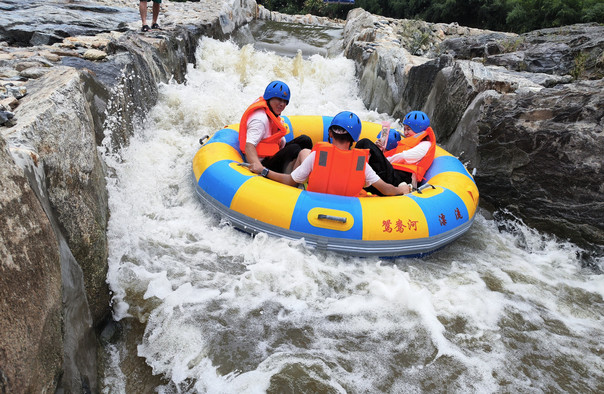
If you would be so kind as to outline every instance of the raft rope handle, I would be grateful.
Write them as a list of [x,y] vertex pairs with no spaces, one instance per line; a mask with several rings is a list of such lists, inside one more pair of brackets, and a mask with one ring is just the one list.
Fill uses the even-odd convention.
[[347,222],[347,218],[345,217],[340,217],[329,215],[323,214],[319,214],[318,217],[318,219],[325,220],[330,220],[342,223],[346,223]]
[[206,141],[207,140],[209,139],[209,135],[203,135],[205,136],[201,137],[199,141],[200,145],[203,145]]

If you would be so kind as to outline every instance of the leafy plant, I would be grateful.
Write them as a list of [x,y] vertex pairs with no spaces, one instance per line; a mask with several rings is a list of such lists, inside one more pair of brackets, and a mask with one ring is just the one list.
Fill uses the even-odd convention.
[[580,79],[584,72],[588,55],[582,52],[580,52],[575,56],[574,63],[574,67],[571,71],[571,76],[576,80]]

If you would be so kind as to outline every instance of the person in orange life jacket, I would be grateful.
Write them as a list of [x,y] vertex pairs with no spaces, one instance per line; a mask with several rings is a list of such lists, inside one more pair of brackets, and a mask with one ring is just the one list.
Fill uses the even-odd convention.
[[303,135],[285,143],[285,135],[289,132],[280,116],[290,100],[290,89],[286,84],[280,81],[272,81],[266,88],[263,96],[259,98],[244,112],[240,124],[239,139],[241,151],[245,154],[246,160],[250,165],[249,169],[253,172],[259,174],[265,167],[278,172],[287,172],[290,165],[296,168],[309,153],[312,148],[312,141],[309,136]]
[[[396,186],[402,182],[412,183],[412,172],[402,170],[395,168],[397,164],[415,164],[426,158],[430,151],[433,159],[433,149],[432,147],[435,143],[424,136],[421,141],[411,148],[389,155],[387,158],[384,153],[393,153],[397,147],[403,145],[398,142],[400,139],[400,134],[391,132],[388,141],[387,146],[383,150],[378,137],[378,141],[374,143],[368,139],[362,139],[356,144],[356,148],[361,149],[369,149],[370,155],[368,163],[385,182]],[[430,125],[430,121],[427,115],[421,111],[411,111],[403,118],[403,132],[405,139],[412,138],[417,134],[421,133],[428,129]],[[379,191],[369,186],[366,191],[379,195]],[[431,159],[429,163],[425,163],[428,167],[431,163]]]
[[[308,178],[308,190],[332,194],[357,196],[363,187],[371,185],[385,195],[397,195],[406,194],[411,191],[410,185],[404,184],[394,186],[383,181],[366,162],[368,152],[358,149],[350,150],[354,141],[358,140],[362,127],[359,117],[353,113],[346,110],[336,115],[333,119],[328,130],[330,143],[317,143],[309,156],[290,174],[283,174],[268,170],[263,174],[270,179],[293,186],[305,182]],[[354,155],[347,168],[342,162],[350,155]],[[330,161],[328,156],[333,153],[337,157],[345,159],[339,162],[335,158]],[[340,171],[348,171],[345,177]],[[331,167],[324,170],[325,163]],[[359,157],[362,165],[359,169]],[[356,172],[361,172],[357,176]]]

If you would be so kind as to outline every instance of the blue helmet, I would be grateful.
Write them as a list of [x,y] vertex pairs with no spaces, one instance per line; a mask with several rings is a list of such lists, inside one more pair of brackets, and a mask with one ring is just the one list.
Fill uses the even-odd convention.
[[337,114],[332,120],[330,127],[334,126],[338,126],[342,128],[347,131],[354,141],[358,141],[361,133],[362,127],[361,121],[359,117],[355,114],[349,111],[344,111]]
[[[398,142],[401,140],[401,135],[400,133],[396,131],[390,130],[386,147],[386,150],[391,150],[397,147]],[[380,139],[381,137],[382,132],[380,131],[377,135],[376,139]]]
[[270,99],[275,97],[283,99],[289,102],[291,96],[289,87],[284,82],[278,81],[274,81],[269,83],[265,90],[263,97],[266,101],[270,100]]
[[420,111],[413,111],[408,113],[405,117],[403,121],[403,125],[408,125],[416,133],[422,132],[427,129],[430,125],[430,121],[428,117],[424,112]]

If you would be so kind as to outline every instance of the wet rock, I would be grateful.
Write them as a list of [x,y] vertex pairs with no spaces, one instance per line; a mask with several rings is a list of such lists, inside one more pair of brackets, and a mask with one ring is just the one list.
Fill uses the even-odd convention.
[[447,147],[462,153],[462,157],[478,170],[477,177],[483,201],[489,206],[505,208],[518,217],[522,218],[530,225],[543,231],[552,232],[565,239],[570,239],[582,245],[604,245],[604,172],[602,168],[604,153],[604,128],[601,121],[604,117],[604,79],[563,85],[554,88],[535,91],[526,91],[515,94],[501,94],[491,91],[481,94],[469,107]]
[[60,60],[60,56],[47,50],[43,50],[40,52],[40,56],[49,61],[55,63],[59,61]]
[[295,15],[285,14],[268,10],[263,6],[259,4],[257,10],[256,18],[262,20],[269,20],[279,22],[292,23],[323,26],[340,27],[344,26],[344,20],[332,19],[325,17],[320,17],[309,14],[303,15]]
[[16,108],[18,106],[19,102],[15,97],[7,97],[7,98],[0,100],[0,107],[4,109],[4,110],[8,110]]
[[34,68],[28,68],[20,72],[19,71],[19,76],[29,79],[37,79],[43,76],[51,70],[48,68],[36,67],[32,67]]
[[[83,36],[92,36],[103,32],[127,30],[127,24],[141,19],[137,10],[132,8],[113,7],[101,6],[97,4],[64,2],[51,3],[39,0],[4,0],[3,5],[3,10],[0,14],[0,40],[16,46],[27,46],[48,45],[62,41],[64,37]],[[32,23],[32,15],[35,15],[35,23]]]
[[12,97],[18,100],[24,97],[27,93],[27,88],[21,84],[17,81],[13,82],[0,83],[1,89],[0,87],[0,92],[7,97]]
[[95,61],[99,61],[104,59],[107,57],[107,53],[103,51],[95,49],[89,49],[83,54],[83,58],[89,60]]
[[[16,112],[20,122],[11,131],[13,137],[28,136],[38,152],[45,169],[48,197],[58,221],[64,229],[72,254],[81,265],[84,272],[85,285],[89,295],[90,308],[95,319],[101,319],[108,313],[109,291],[104,279],[107,271],[107,247],[105,234],[107,222],[107,194],[102,163],[96,148],[95,125],[90,104],[81,86],[94,83],[90,75],[68,68],[54,67],[48,75],[29,85],[29,94],[23,99]],[[55,98],[60,98],[60,110]]]
[[57,240],[45,212],[19,166],[13,161],[4,138],[0,137],[0,183],[2,187],[0,199],[0,265],[2,272],[0,276],[0,302],[1,306],[0,321],[0,387],[3,392],[54,392],[62,371],[61,367],[63,356],[61,270]]
[[5,110],[0,109],[0,125],[9,127],[13,125],[15,123],[11,120],[14,118],[14,114],[12,112]]
[[43,63],[39,62],[31,61],[23,61],[25,62],[21,62],[15,65],[15,69],[20,72],[28,68],[36,67],[40,67],[43,66]]
[[576,74],[576,77],[583,79],[598,79],[604,77],[604,65],[601,56],[604,49],[604,39],[601,26],[591,23],[539,30],[519,35],[514,35],[499,33],[491,33],[474,36],[453,38],[443,41],[440,46],[441,50],[454,56],[459,59],[481,58],[488,65],[499,65],[511,70],[560,75]]

